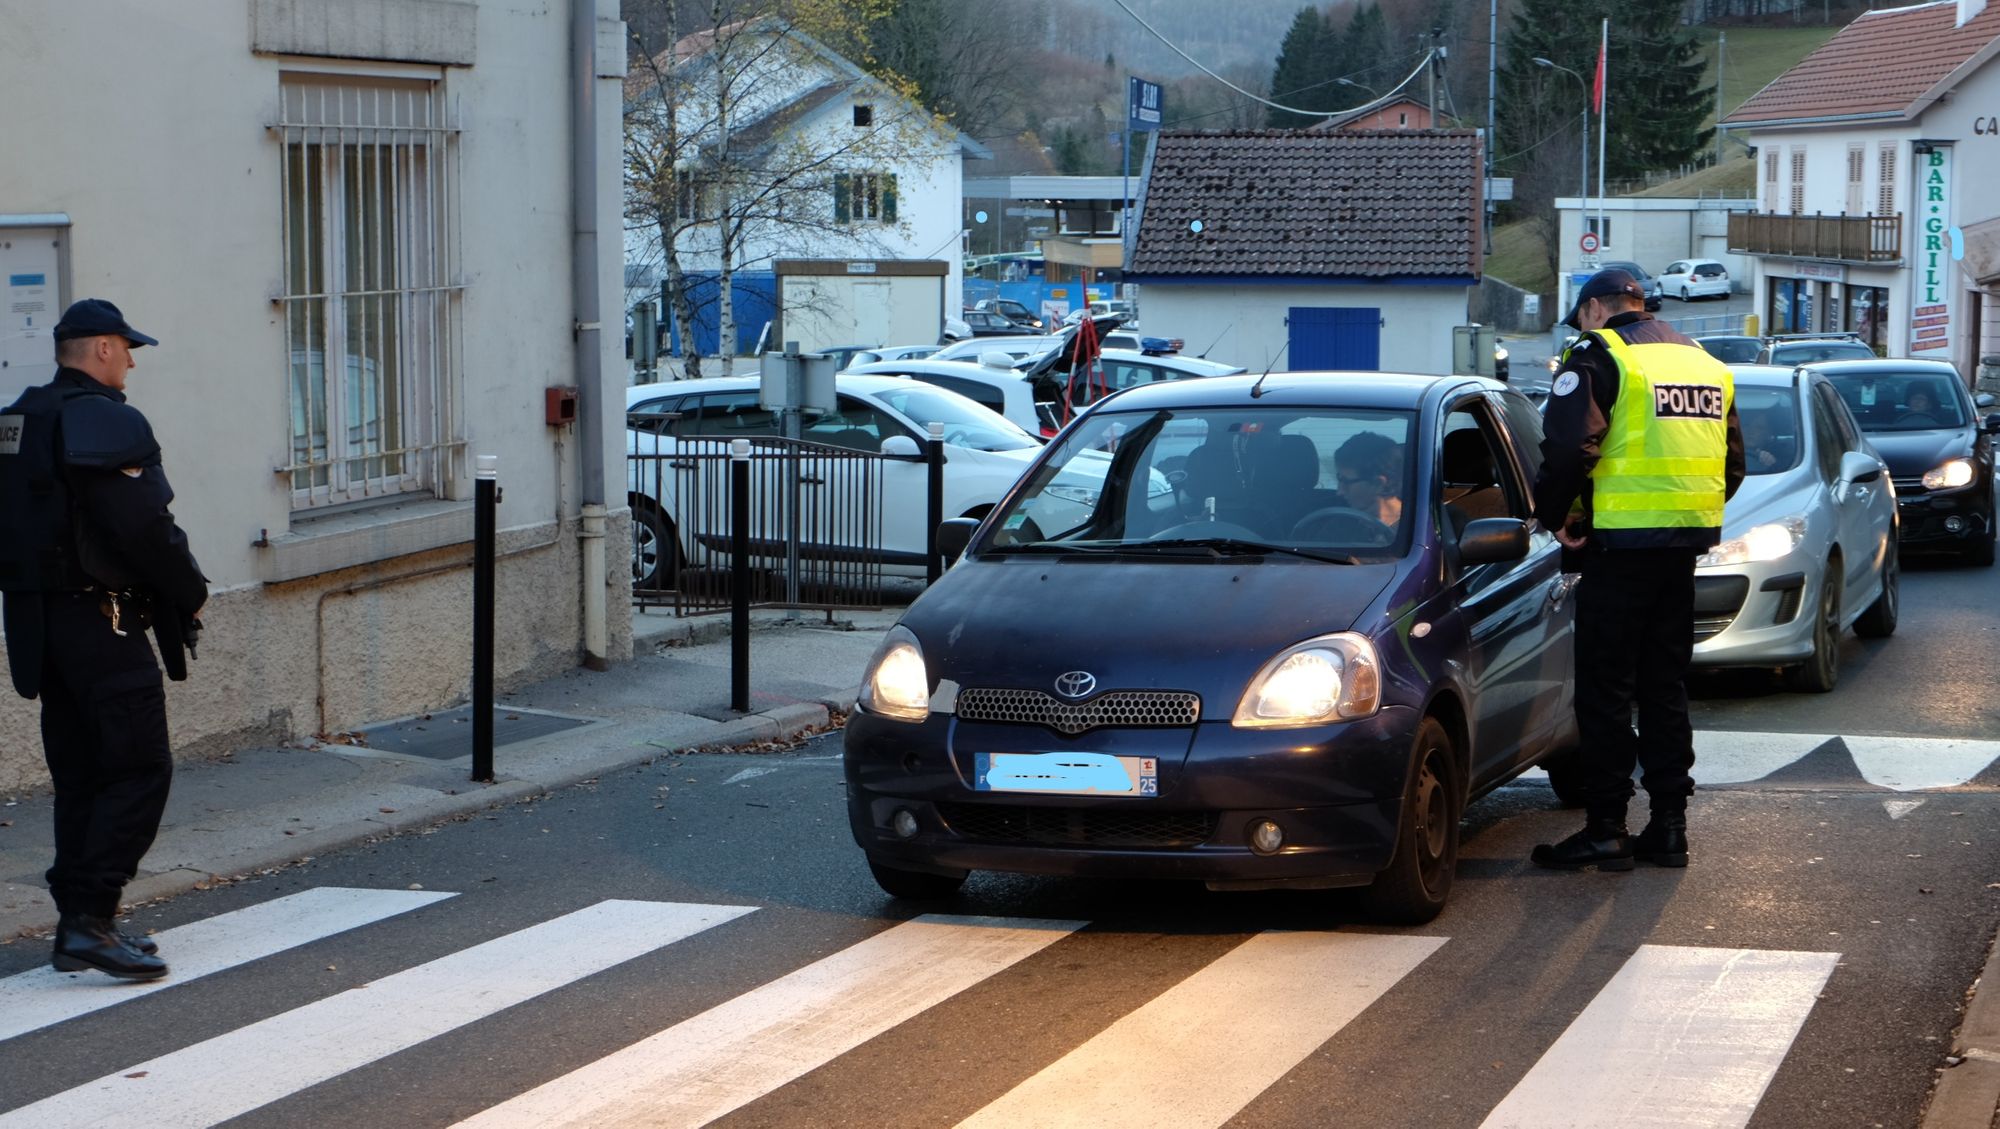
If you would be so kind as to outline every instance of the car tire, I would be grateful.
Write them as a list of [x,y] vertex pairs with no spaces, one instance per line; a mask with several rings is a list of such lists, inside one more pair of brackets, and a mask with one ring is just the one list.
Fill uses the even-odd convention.
[[1449,734],[1438,720],[1427,716],[1419,726],[1412,749],[1411,773],[1402,802],[1395,847],[1389,867],[1377,875],[1364,896],[1370,915],[1388,924],[1417,925],[1432,921],[1442,911],[1453,883],[1460,820],[1465,804],[1465,788]]
[[1823,579],[1813,632],[1813,651],[1806,661],[1785,671],[1787,687],[1799,692],[1824,693],[1834,690],[1838,680],[1839,616],[1842,584],[1839,558],[1829,559]]
[[1680,294],[1680,298],[1685,304],[1691,300],[1688,286],[1683,286]]
[[951,897],[961,888],[967,877],[967,872],[961,872],[957,876],[900,869],[887,866],[870,859],[868,863],[871,874],[878,885],[884,892],[895,898],[920,901],[937,900]]
[[1882,573],[1882,590],[1878,597],[1855,622],[1854,627],[1858,635],[1868,638],[1884,638],[1893,634],[1898,623],[1900,574],[1899,550],[1892,536],[1889,542]]
[[632,521],[632,569],[634,589],[656,591],[671,587],[678,575],[680,567],[680,551],[673,524],[650,499],[635,497],[631,499]]
[[1567,808],[1578,808],[1583,807],[1581,749],[1575,745],[1545,756],[1538,765],[1546,772],[1550,786],[1560,806]]

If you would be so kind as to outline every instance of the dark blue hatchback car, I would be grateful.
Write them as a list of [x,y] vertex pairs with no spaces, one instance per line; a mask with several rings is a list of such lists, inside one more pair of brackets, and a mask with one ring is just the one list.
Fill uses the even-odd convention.
[[851,827],[881,887],[900,898],[948,897],[972,870],[1200,880],[1217,889],[1362,886],[1384,919],[1424,922],[1442,910],[1452,882],[1460,817],[1467,802],[1541,762],[1561,795],[1573,770],[1571,602],[1556,543],[1529,518],[1540,422],[1525,397],[1491,380],[1356,373],[1288,373],[1145,385],[1106,398],[1070,425],[983,523],[943,531],[958,562],[910,608],[870,665],[844,740]]

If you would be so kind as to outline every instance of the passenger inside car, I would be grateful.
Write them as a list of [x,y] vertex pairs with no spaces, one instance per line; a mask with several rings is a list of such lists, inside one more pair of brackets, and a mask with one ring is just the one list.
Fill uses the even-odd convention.
[[1796,444],[1792,437],[1778,434],[1773,417],[1780,409],[1773,408],[1764,410],[1745,410],[1740,415],[1740,420],[1747,473],[1754,474],[1776,471],[1790,467],[1794,461]]
[[1396,490],[1403,481],[1402,445],[1376,432],[1364,431],[1347,440],[1336,451],[1335,460],[1338,488],[1348,507],[1367,515],[1393,531],[1401,521],[1403,503]]

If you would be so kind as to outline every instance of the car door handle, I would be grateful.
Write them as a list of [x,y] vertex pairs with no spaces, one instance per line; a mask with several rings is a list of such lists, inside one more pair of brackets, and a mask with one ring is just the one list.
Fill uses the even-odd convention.
[[1562,573],[1550,584],[1548,602],[1552,608],[1560,607],[1573,591],[1580,579],[1580,574]]

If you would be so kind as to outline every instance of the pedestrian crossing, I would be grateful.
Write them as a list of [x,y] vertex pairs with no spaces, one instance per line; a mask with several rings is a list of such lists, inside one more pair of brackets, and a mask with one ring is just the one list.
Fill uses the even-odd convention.
[[[2000,741],[1960,738],[1816,734],[1696,729],[1693,734],[1696,787],[1703,789],[1785,788],[1904,792],[1923,792],[1965,788],[2000,789]],[[1531,782],[1545,779],[1546,773],[1534,768],[1520,778]]]
[[[521,1092],[490,1094],[491,1104],[456,1123],[478,1129],[530,1126],[701,1126],[739,1111],[976,988],[1020,978],[1024,994],[1038,959],[1115,980],[1142,967],[1082,938],[1090,921],[930,914],[892,924]],[[1080,1043],[1050,1046],[976,1108],[901,1121],[989,1129],[1023,1126],[1210,1127],[1223,1125],[1297,1071],[1394,992],[1458,990],[1436,966],[1454,943],[1449,936],[1348,930],[1267,930],[1224,940],[1202,964],[1180,969],[1141,1002],[1101,1016]],[[306,1000],[225,1032],[115,1069],[82,1083],[0,1111],[0,1128],[115,1125],[206,1126],[236,1118],[455,1032],[482,1029],[494,1040],[534,1038],[501,1014],[721,927],[756,928],[759,906],[609,899],[501,934],[329,996]],[[1746,1126],[1816,1004],[1840,953],[1640,945],[1520,1076],[1482,1124],[1492,1129],[1627,1124],[1686,1129]],[[176,972],[156,984],[112,986],[102,977],[31,970],[0,981],[0,1057],[22,1036],[57,1040],[66,1022],[163,992],[185,1007],[263,958],[441,907],[454,893],[321,888],[282,897],[158,934]],[[909,1071],[957,1072],[978,1048],[951,1047],[898,1068]]]

